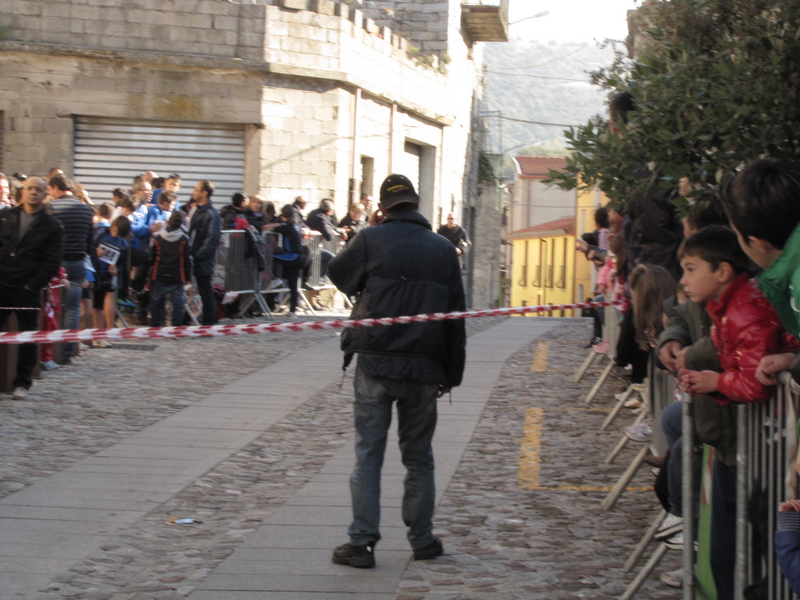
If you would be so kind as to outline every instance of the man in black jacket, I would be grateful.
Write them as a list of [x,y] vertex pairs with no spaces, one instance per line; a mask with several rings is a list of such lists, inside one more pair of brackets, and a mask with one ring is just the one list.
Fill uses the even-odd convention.
[[[28,177],[24,183],[21,206],[0,210],[0,308],[0,328],[14,311],[21,331],[37,330],[40,301],[40,291],[58,272],[62,257],[63,231],[61,223],[44,210],[44,201],[47,194],[45,181],[38,177]],[[37,361],[37,346],[33,344],[22,344],[19,349],[17,373],[14,382],[13,399],[24,400],[32,383],[32,375]],[[19,307],[21,310],[9,310],[8,307]]]
[[[345,330],[342,339],[346,367],[354,353],[358,353],[355,383],[356,464],[350,480],[354,519],[348,530],[350,541],[333,552],[333,563],[361,567],[375,566],[373,547],[380,539],[380,476],[393,401],[397,401],[400,449],[407,472],[402,512],[415,560],[431,559],[443,553],[442,543],[431,533],[435,498],[433,457],[431,444],[437,419],[437,398],[461,383],[465,359],[465,330],[463,320],[454,320]],[[344,294],[358,297],[351,318],[377,318],[465,310],[465,299],[458,259],[452,243],[432,232],[430,223],[417,211],[419,198],[408,178],[393,173],[382,184],[379,205],[388,216],[382,225],[363,230],[347,249],[329,263],[329,277]]]
[[198,291],[203,303],[202,318],[202,325],[214,325],[216,321],[216,301],[213,293],[212,280],[215,270],[217,250],[221,239],[221,217],[211,203],[211,197],[214,191],[214,184],[208,180],[201,180],[196,185],[192,193],[192,198],[196,203],[196,208],[191,217],[188,233],[190,238],[192,256],[194,261],[194,273]]

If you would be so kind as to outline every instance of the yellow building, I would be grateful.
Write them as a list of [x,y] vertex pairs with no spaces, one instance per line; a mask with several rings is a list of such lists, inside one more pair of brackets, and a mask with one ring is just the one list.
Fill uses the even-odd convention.
[[[597,207],[606,204],[608,199],[598,191],[567,191],[544,183],[551,169],[564,171],[567,159],[554,157],[516,156],[514,160],[516,169],[514,189],[504,239],[511,248],[507,270],[510,280],[511,306],[527,306],[581,302],[593,295],[596,273],[593,265],[576,248],[575,238],[594,230],[594,213]],[[555,311],[551,316],[577,316],[578,310]]]
[[[551,304],[566,304],[574,302],[575,297],[574,276],[576,258],[573,217],[567,217],[507,234],[505,239],[512,244],[511,293],[511,306],[529,306]],[[575,311],[567,310],[544,314],[544,316],[575,316]]]

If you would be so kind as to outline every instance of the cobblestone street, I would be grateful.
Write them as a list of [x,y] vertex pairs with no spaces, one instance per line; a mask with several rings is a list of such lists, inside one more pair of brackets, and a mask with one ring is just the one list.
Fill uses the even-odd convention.
[[[612,511],[602,511],[599,504],[639,448],[626,448],[611,466],[603,462],[632,416],[622,414],[605,433],[598,430],[623,382],[611,378],[588,408],[582,400],[600,371],[594,367],[578,385],[572,382],[592,329],[589,321],[573,319],[469,319],[468,370],[464,386],[442,400],[436,443],[439,504],[434,522],[447,554],[434,561],[412,562],[397,510],[402,476],[396,449],[388,450],[384,476],[384,538],[375,550],[379,568],[364,572],[330,564],[330,550],[345,540],[350,508],[346,482],[352,462],[352,367],[342,382],[337,336],[329,331],[186,340],[117,343],[114,348],[86,350],[73,366],[43,375],[24,403],[0,395],[0,592],[1,599],[234,600],[269,598],[472,599],[618,597],[632,578],[621,567],[658,510],[649,469],[641,469]],[[638,598],[678,598],[678,590],[663,585],[655,574],[639,592]],[[536,461],[534,472],[520,476],[520,456],[525,448]],[[678,552],[664,559],[656,573],[680,567]]]

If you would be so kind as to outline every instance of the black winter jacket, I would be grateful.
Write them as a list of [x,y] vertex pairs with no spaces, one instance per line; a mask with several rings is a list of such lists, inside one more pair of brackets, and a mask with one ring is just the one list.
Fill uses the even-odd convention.
[[[391,317],[440,312],[461,311],[465,309],[465,298],[458,258],[452,243],[432,232],[428,221],[417,211],[407,211],[389,215],[380,226],[367,228],[358,235],[349,246],[328,264],[328,275],[338,289],[350,296],[358,296],[352,314],[353,319]],[[342,336],[342,348],[345,353],[345,367],[355,353],[359,353],[359,365],[369,376],[415,381],[453,387],[461,383],[465,361],[466,336],[463,320],[453,320],[377,327],[346,329]]]
[[36,292],[47,284],[58,272],[62,259],[63,237],[63,228],[59,220],[47,213],[44,208],[35,214],[35,220],[19,242],[17,240],[21,207],[14,207],[0,210],[0,285],[13,288],[21,288],[27,286],[31,291]]
[[325,240],[330,241],[332,240],[334,235],[342,232],[342,230],[334,226],[330,218],[321,207],[310,212],[305,222],[308,228],[320,233]]
[[158,232],[153,236],[149,262],[150,266],[150,280],[166,284],[186,283],[191,281],[193,262],[189,245],[189,238],[180,228],[172,230],[168,228]]
[[209,203],[202,206],[198,206],[191,218],[188,231],[191,242],[191,250],[194,261],[194,275],[199,276],[213,276],[215,269],[217,248],[218,248],[221,236],[221,221],[219,213]]

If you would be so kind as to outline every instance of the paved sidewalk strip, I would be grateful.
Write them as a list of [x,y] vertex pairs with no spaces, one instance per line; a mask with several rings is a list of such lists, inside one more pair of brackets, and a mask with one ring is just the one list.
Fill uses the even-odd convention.
[[[382,481],[382,539],[376,547],[377,569],[357,571],[349,567],[333,565],[329,558],[334,547],[347,541],[346,529],[351,519],[348,479],[354,460],[352,440],[304,487],[210,575],[191,596],[190,600],[248,600],[255,597],[274,600],[288,600],[296,598],[338,598],[340,594],[365,594],[374,599],[392,598],[411,555],[399,509],[405,471],[400,461],[396,430],[394,426],[390,432]],[[463,384],[454,391],[452,406],[446,397],[439,401],[439,418],[434,443],[438,498],[447,487],[506,360],[534,338],[557,325],[555,320],[511,319],[468,339],[467,367]],[[318,509],[311,511],[305,501],[312,496]]]
[[[95,454],[48,478],[0,500],[0,599],[22,598],[48,584],[70,564],[80,561],[100,548],[103,543],[132,525],[229,456],[249,443],[339,376],[338,338],[331,338],[244,378],[110,447]],[[287,362],[300,373],[316,372],[319,376],[304,380],[302,387],[291,384]],[[34,572],[25,565],[32,558],[40,567]],[[31,507],[41,507],[47,510],[32,512]]]

